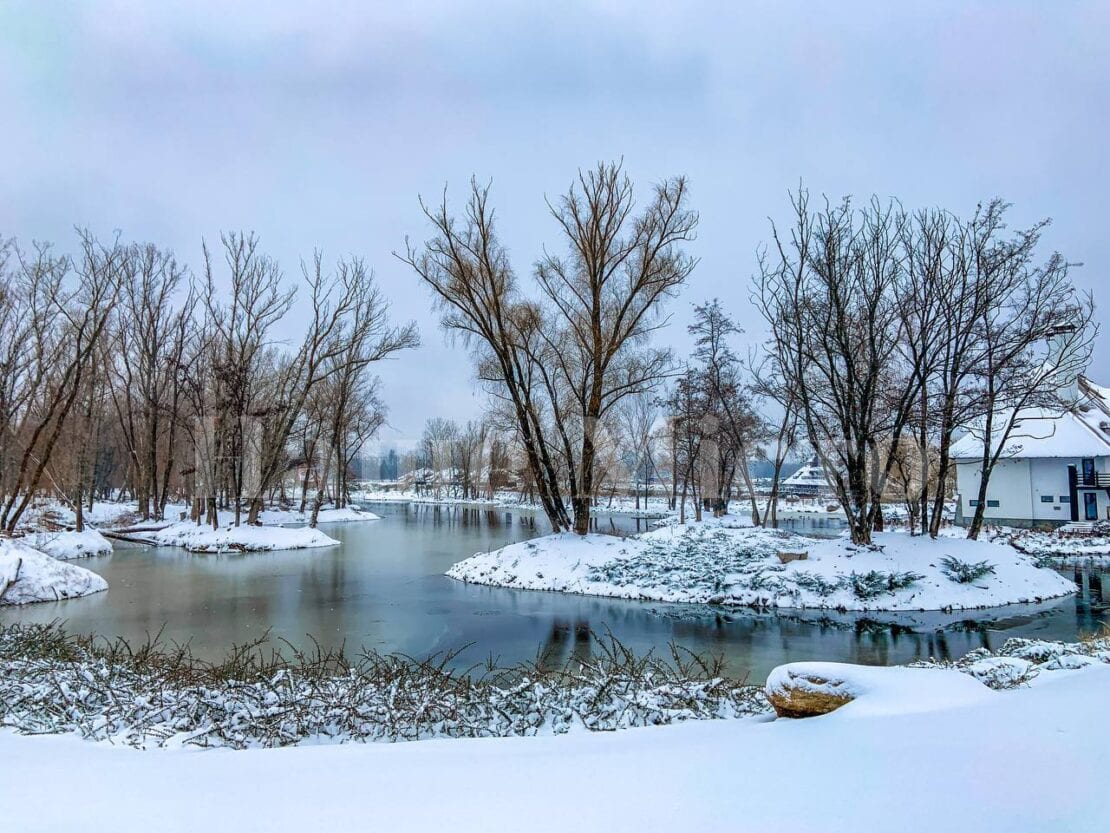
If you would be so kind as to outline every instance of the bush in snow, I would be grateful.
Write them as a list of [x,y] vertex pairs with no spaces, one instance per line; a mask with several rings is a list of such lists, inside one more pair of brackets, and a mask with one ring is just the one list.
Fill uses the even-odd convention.
[[976,649],[954,661],[941,661],[931,660],[910,664],[914,667],[929,667],[952,668],[968,673],[993,689],[1001,690],[1013,688],[1026,684],[1041,672],[1081,668],[1099,661],[1110,662],[1110,633],[1104,633],[1072,643],[1053,642],[1022,638],[1009,638],[995,653],[986,648]]
[[243,747],[292,745],[305,741],[398,741],[442,737],[496,737],[566,732],[575,727],[604,730],[763,713],[769,709],[761,688],[723,677],[719,663],[674,649],[669,660],[634,655],[613,638],[594,640],[595,656],[554,669],[534,664],[506,668],[482,667],[463,675],[451,670],[452,654],[425,661],[368,652],[353,660],[338,652],[297,653],[288,661],[259,642],[237,649],[222,663],[210,664],[191,656],[187,647],[150,643],[134,648],[122,640],[106,642],[69,635],[55,625],[0,626],[0,724],[27,733],[76,732],[89,739],[121,741],[135,747],[178,745]]
[[[791,537],[788,532],[778,536],[769,534],[758,540],[738,538],[718,530],[693,529],[671,539],[648,540],[645,549],[635,558],[622,558],[593,567],[588,574],[588,580],[626,586],[670,589],[711,595],[722,592],[737,583],[738,576],[751,570],[754,564],[774,556],[780,541]],[[781,581],[773,574],[776,570],[768,568],[756,572],[750,579],[752,589],[781,589]]]
[[910,586],[924,576],[913,572],[888,572],[871,570],[864,573],[851,572],[847,579],[847,583],[856,597],[862,600],[869,600],[887,593],[892,593]]
[[815,593],[822,597],[828,597],[841,588],[844,583],[840,580],[830,580],[816,573],[810,572],[798,572],[793,576],[794,583],[801,589]]
[[946,556],[941,559],[941,571],[950,579],[962,584],[972,583],[988,575],[995,573],[995,566],[988,561],[966,562],[950,556]]

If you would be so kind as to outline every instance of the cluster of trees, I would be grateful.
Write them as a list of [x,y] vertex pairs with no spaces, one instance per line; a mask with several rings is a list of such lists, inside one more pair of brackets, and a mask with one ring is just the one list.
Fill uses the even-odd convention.
[[417,490],[437,498],[445,496],[461,499],[491,498],[499,491],[507,487],[513,478],[509,444],[489,420],[471,420],[461,426],[453,420],[435,417],[427,420],[419,447],[412,456],[410,467]]
[[986,493],[993,468],[1010,444],[1022,409],[1067,407],[1061,396],[1089,361],[1095,330],[1093,298],[1079,294],[1068,279],[1069,265],[1058,252],[1043,257],[1038,250],[1046,222],[1011,232],[1004,223],[1008,205],[995,199],[965,218],[935,208],[909,212],[898,204],[873,201],[857,209],[849,200],[812,207],[804,189],[792,197],[793,216],[786,230],[774,229],[773,243],[761,258],[753,296],[772,333],[766,351],[768,386],[789,392],[805,434],[823,465],[847,517],[853,541],[866,544],[883,523],[883,498],[893,477],[905,485],[911,528],[936,537],[940,527],[952,465],[950,450],[957,432],[971,430],[982,440],[980,499],[967,534],[976,538],[982,528]]
[[[792,217],[760,254],[751,296],[771,335],[742,359],[733,348],[741,330],[716,300],[694,308],[693,352],[683,364],[651,338],[668,321],[664,309],[697,265],[687,250],[699,224],[681,176],[654,185],[641,206],[620,164],[598,164],[547,205],[561,244],[536,256],[528,292],[498,235],[489,187],[473,181],[462,213],[421,201],[432,235],[399,255],[434,293],[445,330],[467,343],[492,397],[488,414],[476,421],[428,420],[420,446],[402,466],[395,453],[380,468],[396,479],[402,467],[429,493],[464,498],[490,496],[511,484],[542,506],[554,530],[588,531],[592,505],[623,487],[646,499],[649,484],[669,480],[669,505],[722,514],[739,498],[756,524],[775,525],[783,464],[803,446],[819,457],[858,543],[883,526],[883,501],[900,494],[915,532],[938,535],[953,467],[952,439],[968,429],[982,440],[980,495],[968,534],[979,535],[991,472],[1017,431],[1022,409],[1063,406],[1061,395],[1087,363],[1096,327],[1092,299],[1075,291],[1063,256],[1038,252],[1046,223],[1010,231],[1004,202],[992,201],[964,218],[936,208],[910,212],[896,203],[812,203],[804,189],[792,196]],[[368,267],[355,257],[327,267],[317,252],[292,284],[252,234],[226,233],[204,256],[199,277],[163,248],[79,234],[76,254],[60,254],[48,245],[0,244],[0,532],[12,533],[35,495],[47,490],[73,505],[78,525],[94,497],[122,490],[137,501],[142,518],[162,519],[170,499],[186,498],[198,523],[231,511],[235,523],[255,523],[267,501],[300,497],[301,509],[348,500],[350,464],[385,419],[372,364],[418,343],[414,325],[394,326]],[[756,461],[770,469],[770,486],[753,482]]]
[[[911,530],[938,535],[954,467],[950,452],[955,436],[970,430],[982,439],[982,477],[977,511],[968,534],[979,535],[990,475],[1014,434],[1022,409],[1065,406],[1060,394],[1087,365],[1095,330],[1093,300],[1075,291],[1063,256],[1038,252],[1046,222],[1011,232],[1004,223],[1008,205],[995,199],[964,218],[936,208],[910,212],[895,202],[855,206],[848,200],[813,208],[804,189],[792,196],[793,217],[785,230],[773,225],[772,244],[760,253],[751,297],[769,325],[770,338],[743,361],[730,346],[740,329],[716,300],[695,308],[694,352],[683,366],[649,339],[667,321],[660,308],[682,285],[697,263],[684,249],[698,227],[683,177],[663,181],[639,210],[620,164],[602,164],[580,174],[564,196],[547,203],[566,254],[542,252],[531,271],[536,292],[526,292],[498,235],[488,187],[472,181],[468,202],[456,216],[445,200],[424,207],[433,235],[401,256],[435,293],[445,330],[467,341],[496,402],[495,413],[524,460],[522,476],[543,507],[554,530],[587,531],[591,505],[614,477],[645,484],[661,456],[671,479],[671,505],[725,513],[734,497],[747,502],[754,523],[776,525],[781,473],[788,457],[803,448],[817,455],[848,520],[853,541],[866,544],[883,525],[883,501],[896,494],[908,507]],[[430,470],[470,471],[475,427],[429,426],[424,447]],[[770,486],[757,489],[750,471],[755,460],[770,465]]]
[[[93,498],[121,492],[134,498],[143,519],[161,519],[171,498],[189,500],[194,519],[217,525],[220,510],[233,511],[235,523],[254,523],[268,499],[285,497],[288,474],[302,469],[301,506],[312,500],[314,514],[326,497],[345,500],[349,463],[384,419],[372,363],[417,343],[415,325],[390,326],[387,305],[363,261],[344,258],[329,270],[318,253],[302,269],[300,285],[292,284],[252,234],[223,234],[215,251],[203,248],[203,272],[198,278],[170,252],[152,244],[105,243],[81,232],[78,255],[59,254],[48,244],[24,250],[11,240],[0,247],[0,529],[11,534],[36,494],[44,490],[67,501],[76,512],[78,529]],[[304,296],[291,332],[298,293]]]

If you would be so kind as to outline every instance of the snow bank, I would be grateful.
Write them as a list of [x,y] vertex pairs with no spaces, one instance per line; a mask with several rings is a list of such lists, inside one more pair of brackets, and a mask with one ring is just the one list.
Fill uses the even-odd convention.
[[183,547],[192,552],[216,553],[233,551],[246,552],[285,550],[326,547],[340,543],[319,530],[306,527],[292,528],[269,526],[228,526],[215,530],[208,526],[199,526],[190,520],[173,524],[159,530],[144,534],[157,544]]
[[[453,566],[446,574],[462,581],[525,589],[552,590],[622,598],[751,606],[876,611],[968,609],[1040,601],[1076,592],[1074,583],[1006,544],[946,537],[935,540],[896,532],[877,534],[871,547],[856,547],[846,537],[818,541],[780,530],[706,523],[661,528],[629,539],[600,535],[578,536],[568,533],[543,537],[474,556]],[[983,565],[984,575],[964,583],[952,577],[951,564]],[[806,559],[782,563],[778,553],[805,553]]]
[[102,577],[86,569],[59,561],[17,540],[0,539],[0,605],[18,605],[43,601],[55,601],[107,590],[108,584]]
[[[0,811],[5,829],[22,831],[111,830],[115,833],[146,833],[155,819],[160,833],[194,833],[197,829],[299,833],[310,830],[527,831],[673,831],[730,829],[833,833],[868,831],[972,833],[1046,832],[1095,833],[1106,828],[1105,776],[1110,722],[1091,718],[1110,688],[1110,665],[1055,676],[1051,683],[935,710],[874,715],[844,710],[825,719],[800,721],[710,721],[609,733],[576,732],[559,736],[439,741],[409,744],[350,744],[232,752],[137,751],[65,737],[25,737],[0,732]],[[59,799],[59,768],[81,775],[66,780],[64,800]]]
[[112,553],[112,543],[95,529],[87,529],[81,532],[70,531],[40,532],[29,534],[22,539],[30,546],[56,559],[65,560],[81,557],[107,555]]
[[839,716],[857,717],[932,711],[973,704],[995,695],[989,688],[969,674],[938,668],[872,667],[830,662],[795,662],[774,668],[767,680],[766,691],[770,701],[789,701],[792,695],[799,693],[846,703],[834,711]]
[[1063,564],[1067,564],[1088,561],[1099,563],[1110,562],[1110,523],[1102,522],[1095,525],[1094,535],[1065,535],[1055,531],[1011,531],[1011,539],[1013,546],[1025,553],[1045,559],[1051,559]]
[[[380,516],[368,511],[361,510],[353,507],[345,507],[340,509],[335,508],[321,509],[318,515],[318,523],[351,522],[380,520]],[[264,525],[277,525],[301,523],[308,523],[311,518],[311,509],[304,512],[289,510],[263,510],[259,518]]]

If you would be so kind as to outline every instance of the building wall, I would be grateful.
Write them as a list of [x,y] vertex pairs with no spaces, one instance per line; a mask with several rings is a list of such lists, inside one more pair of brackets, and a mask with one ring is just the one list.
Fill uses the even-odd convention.
[[[984,516],[986,521],[1007,525],[1034,525],[1067,523],[1071,521],[1071,508],[1069,498],[1068,465],[1073,465],[1081,473],[1081,460],[1064,458],[1037,458],[1032,459],[1000,460],[995,466],[989,485]],[[974,514],[976,507],[971,504],[978,494],[980,467],[976,462],[957,462],[957,490],[960,502],[959,518],[966,524]],[[1099,519],[1110,518],[1110,497],[1105,490],[1095,490]],[[1096,471],[1110,473],[1110,457],[1095,458]],[[1079,519],[1084,520],[1083,494],[1085,490],[1080,489],[1077,498]],[[997,506],[989,505],[996,500]]]
[[[988,488],[987,498],[988,504],[984,514],[985,520],[999,522],[1003,519],[1032,519],[1031,478],[1029,461],[1024,459],[1001,460],[995,465]],[[957,463],[957,486],[961,503],[962,516],[968,520],[975,514],[976,508],[970,502],[977,499],[981,469],[977,462]],[[998,506],[991,506],[991,502],[997,502]]]
[[[1065,523],[1071,521],[1071,508],[1069,500],[1068,464],[1079,465],[1079,461],[1052,458],[1030,459],[1032,517],[1036,520],[1045,520]],[[1041,498],[1052,498],[1051,502],[1046,502]]]

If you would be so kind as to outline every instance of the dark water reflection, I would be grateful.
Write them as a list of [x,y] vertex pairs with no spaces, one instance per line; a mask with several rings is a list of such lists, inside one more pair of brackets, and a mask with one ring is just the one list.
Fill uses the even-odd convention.
[[[609,631],[635,651],[666,651],[672,641],[686,649],[723,655],[730,673],[761,680],[774,665],[791,660],[818,659],[877,664],[903,663],[921,658],[958,656],[977,646],[996,646],[1014,634],[1068,640],[1109,620],[1102,592],[1103,572],[1080,570],[1081,594],[1052,603],[955,614],[925,613],[882,616],[882,621],[857,615],[818,613],[767,614],[464,585],[442,575],[451,564],[472,554],[545,533],[543,518],[497,510],[379,504],[371,507],[383,521],[330,525],[325,530],[344,544],[330,549],[245,555],[191,555],[177,548],[120,548],[110,556],[81,562],[109,580],[110,591],[77,600],[4,609],[0,622],[67,620],[70,630],[139,639],[163,629],[165,638],[189,642],[197,653],[215,659],[230,647],[266,633],[304,648],[309,633],[325,645],[403,652],[418,657],[468,646],[456,661],[461,667],[493,658],[508,663],[538,658],[555,664],[599,650],[587,634]],[[647,520],[599,518],[599,530],[628,533],[648,528]]]

